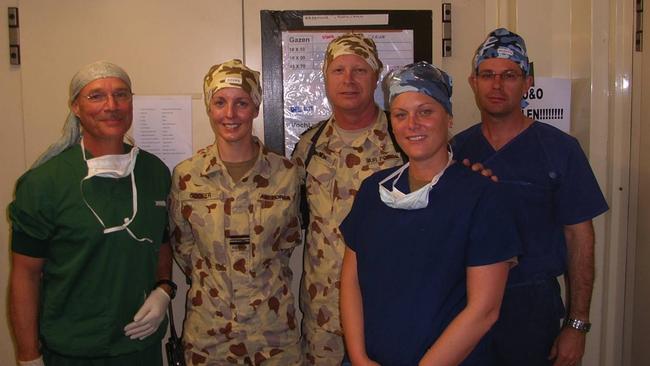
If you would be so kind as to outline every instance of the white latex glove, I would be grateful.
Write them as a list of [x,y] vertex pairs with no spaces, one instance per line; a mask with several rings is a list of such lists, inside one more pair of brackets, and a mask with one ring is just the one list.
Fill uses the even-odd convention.
[[155,332],[164,318],[170,301],[169,296],[162,288],[158,287],[152,291],[134,317],[134,321],[128,324],[124,327],[125,335],[128,336],[132,339],[137,339],[142,340]]
[[29,361],[18,361],[18,364],[21,366],[45,366],[42,356],[39,357],[39,358]]

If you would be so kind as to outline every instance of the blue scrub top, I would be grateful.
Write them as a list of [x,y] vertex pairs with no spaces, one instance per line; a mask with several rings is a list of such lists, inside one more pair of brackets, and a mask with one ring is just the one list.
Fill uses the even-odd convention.
[[[479,266],[505,261],[520,253],[520,243],[515,224],[509,195],[504,187],[458,164],[452,164],[429,193],[429,203],[426,208],[415,210],[392,209],[379,200],[378,183],[398,168],[393,168],[376,173],[364,181],[356,197],[350,213],[340,226],[346,245],[356,252],[358,276],[362,295],[366,346],[369,357],[383,365],[415,365],[453,319],[466,306],[466,270],[468,266]],[[408,172],[404,172],[396,187],[403,192],[408,192]]]
[[460,161],[466,158],[473,162],[479,162],[492,170],[502,184],[506,185],[516,196],[517,223],[521,233],[524,245],[524,252],[519,259],[519,265],[511,270],[509,278],[509,285],[528,283],[554,278],[565,273],[567,266],[567,251],[563,226],[575,224],[589,220],[607,211],[608,207],[585,155],[576,139],[556,128],[547,124],[535,121],[529,127],[496,152],[482,134],[480,122],[455,136],[452,142],[452,147],[455,156]]

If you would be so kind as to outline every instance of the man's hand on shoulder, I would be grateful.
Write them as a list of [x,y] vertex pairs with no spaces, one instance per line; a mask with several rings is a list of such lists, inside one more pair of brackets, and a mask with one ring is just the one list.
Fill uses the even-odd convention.
[[494,175],[491,169],[485,167],[480,163],[474,163],[472,164],[467,158],[462,160],[462,164],[469,168],[474,172],[478,172],[482,175],[489,178],[494,182],[498,182],[498,176]]

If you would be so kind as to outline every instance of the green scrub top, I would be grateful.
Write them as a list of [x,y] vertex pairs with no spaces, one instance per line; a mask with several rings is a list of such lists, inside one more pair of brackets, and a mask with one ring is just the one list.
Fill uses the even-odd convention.
[[[169,170],[158,158],[144,151],[139,152],[134,170],[138,201],[136,218],[128,227],[137,238],[148,237],[153,243],[136,241],[124,230],[104,235],[103,228],[82,199],[80,183],[87,173],[87,168],[82,156],[80,145],[74,145],[44,164],[25,173],[17,182],[15,200],[9,205],[9,216],[12,223],[12,251],[25,255],[46,259],[43,271],[39,320],[41,340],[48,349],[63,355],[77,357],[110,357],[139,351],[161,341],[166,329],[164,321],[156,333],[143,340],[132,340],[124,335],[123,327],[131,321],[155,284],[160,246],[167,238],[167,221],[166,200],[170,185]],[[108,227],[120,225],[133,214],[131,176],[119,179],[94,177],[83,182],[84,197]]]

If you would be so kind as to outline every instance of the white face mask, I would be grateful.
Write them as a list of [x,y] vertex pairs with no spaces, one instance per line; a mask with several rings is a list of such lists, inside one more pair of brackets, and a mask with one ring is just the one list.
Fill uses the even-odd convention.
[[[83,158],[86,162],[88,169],[88,174],[80,181],[80,187],[83,201],[104,228],[103,233],[108,234],[119,231],[126,230],[129,235],[134,239],[141,242],[146,241],[152,243],[154,242],[148,238],[137,238],[128,227],[135,218],[137,213],[137,188],[135,182],[135,176],[133,172],[139,150],[135,145],[128,154],[110,155],[105,155],[100,157],[88,159],[86,157],[84,144],[82,138],[81,145]],[[131,218],[125,217],[122,225],[110,227],[106,227],[103,221],[86,200],[83,189],[83,182],[95,176],[118,179],[131,175],[133,213]]]
[[83,141],[81,143],[83,158],[86,162],[88,169],[87,176],[83,179],[88,179],[94,176],[97,176],[109,178],[122,178],[127,176],[133,172],[137,156],[139,151],[138,147],[134,146],[128,154],[124,154],[104,155],[99,157],[88,159],[86,157]]
[[[424,208],[428,206],[429,192],[437,183],[444,173],[447,168],[453,163],[453,154],[448,152],[449,159],[445,168],[433,177],[432,181],[427,184],[416,191],[405,194],[395,187],[395,186],[402,174],[408,167],[411,163],[407,163],[403,166],[391,174],[379,183],[379,192],[381,200],[388,206],[392,208],[408,210],[414,210]],[[394,179],[391,185],[393,190],[388,189],[383,185],[393,178]]]

